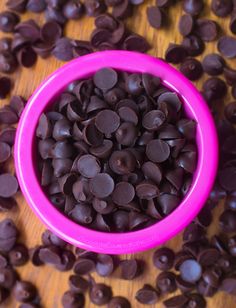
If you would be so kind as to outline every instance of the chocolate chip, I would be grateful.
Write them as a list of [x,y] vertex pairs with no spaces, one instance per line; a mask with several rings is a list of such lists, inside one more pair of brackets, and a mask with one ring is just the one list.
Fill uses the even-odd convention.
[[43,247],[41,246],[37,246],[35,247],[30,249],[29,252],[30,259],[33,265],[35,266],[39,266],[43,264],[44,263],[40,260],[39,255],[40,249]]
[[236,212],[231,210],[225,210],[221,215],[219,219],[219,224],[223,231],[229,233],[231,232],[235,232],[236,228]]
[[224,109],[224,113],[227,120],[233,124],[235,124],[236,122],[236,102],[232,102],[228,104],[227,104]]
[[218,288],[215,288],[206,283],[204,280],[200,280],[198,283],[197,287],[197,291],[202,295],[206,297],[211,297],[216,293],[217,289]]
[[65,61],[69,61],[73,59],[73,47],[70,39],[69,39],[65,37],[57,40],[54,48],[52,51],[52,55],[56,57],[58,60]]
[[125,50],[142,52],[143,53],[147,52],[150,48],[150,46],[146,39],[143,37],[137,34],[132,34],[128,36],[127,36],[123,43],[123,47]]
[[204,7],[204,3],[203,0],[184,0],[183,4],[183,8],[185,12],[190,14],[193,15],[197,15],[201,13]]
[[81,258],[76,261],[74,265],[74,272],[78,275],[85,275],[95,270],[95,262],[91,259]]
[[[10,53],[4,52],[3,51],[0,55],[0,71],[7,74],[12,73],[16,70],[17,66],[17,61],[14,55]],[[9,88],[9,85],[8,87],[5,80],[5,87],[8,88]],[[6,80],[2,78],[7,78],[5,77],[1,77],[1,79]],[[3,88],[3,84],[2,87],[0,88]],[[8,90],[7,95],[9,92]]]
[[46,10],[45,11],[45,17],[46,21],[55,21],[60,24],[63,25],[65,24],[67,20],[62,11],[58,8],[54,6],[47,6]]
[[218,42],[217,47],[220,53],[227,58],[234,58],[236,55],[235,51],[236,41],[234,37],[225,35],[220,38]]
[[197,60],[193,58],[187,58],[181,63],[180,70],[187,78],[193,81],[197,80],[198,79],[202,76],[203,72],[202,66],[200,61]]
[[187,282],[194,283],[200,279],[201,278],[202,270],[201,266],[198,262],[193,259],[188,259],[190,260],[186,260],[181,264],[179,268],[180,274],[182,279]]
[[107,304],[110,300],[112,296],[112,291],[110,287],[102,283],[97,283],[92,286],[89,292],[89,297],[92,303],[93,303],[96,305],[103,305]]
[[11,52],[12,40],[11,38],[1,38],[0,41],[0,52]]
[[159,299],[159,295],[158,291],[149,285],[145,284],[142,288],[137,291],[135,297],[138,302],[142,304],[147,304],[149,305],[156,304]]
[[187,50],[183,46],[175,44],[169,44],[169,45],[165,53],[165,57],[166,61],[171,63],[176,64],[181,63],[187,56]]
[[103,254],[99,254],[97,257],[96,264],[96,271],[100,276],[105,277],[111,275],[114,269],[114,262],[112,257],[108,255]]
[[22,13],[25,11],[27,0],[8,0],[6,4],[9,9],[17,12]]
[[14,195],[18,190],[18,182],[16,178],[12,175],[8,173],[5,173],[0,175],[0,196],[6,198],[8,198]]
[[211,100],[223,98],[226,95],[227,89],[225,82],[217,77],[212,77],[208,79],[203,83],[203,90],[207,95],[210,101]]
[[168,293],[174,292],[176,289],[176,284],[175,280],[176,278],[175,274],[171,272],[165,271],[166,272],[162,272],[157,276],[156,281],[156,288],[159,289],[160,289],[161,293],[165,294]]
[[108,135],[116,131],[118,128],[120,124],[120,119],[116,112],[115,112],[111,110],[101,110],[97,115],[95,120],[95,124],[98,130],[103,133],[107,135]]
[[179,32],[184,36],[188,36],[193,30],[195,21],[194,20],[192,16],[188,14],[183,14],[185,15],[182,15],[179,21],[178,28],[179,28]]
[[163,162],[167,160],[170,154],[170,150],[169,146],[165,141],[157,139],[154,139],[147,144],[146,150],[146,154],[149,159],[153,162],[157,162],[158,163]]
[[85,299],[84,295],[80,293],[76,293],[72,291],[67,291],[63,294],[62,299],[62,304],[63,308],[69,308],[74,307],[83,308],[85,303]]
[[59,247],[63,248],[65,247],[67,243],[60,238],[56,235],[50,231],[49,230],[45,230],[42,234],[41,239],[43,244],[46,245],[55,245]]
[[114,296],[116,297],[112,297],[112,298],[108,304],[107,308],[118,308],[116,307],[123,308],[131,308],[131,304],[130,304],[129,300],[124,297],[120,296]]
[[46,22],[42,27],[40,31],[40,35],[43,41],[49,43],[47,44],[52,44],[56,42],[62,35],[62,29],[60,25],[57,22],[53,21],[48,21],[50,22]]
[[152,6],[147,8],[147,16],[149,23],[152,27],[157,29],[161,27],[163,23],[163,13],[159,8],[155,6]]
[[20,266],[26,264],[29,258],[28,251],[28,249],[22,244],[16,244],[9,253],[8,256],[9,256],[9,260],[12,266]]
[[84,11],[84,5],[79,1],[68,1],[63,7],[63,13],[66,18],[69,19],[77,20],[78,19],[83,15]]
[[220,256],[220,254],[218,250],[214,248],[209,247],[209,248],[202,249],[198,254],[197,259],[199,263],[203,266],[207,266],[214,265],[216,261],[217,261]]
[[173,266],[175,256],[173,251],[170,249],[166,247],[164,247],[155,251],[155,252],[153,256],[153,262],[156,267],[161,270],[168,270],[172,268]]
[[84,278],[82,276],[76,275],[71,275],[69,278],[69,285],[72,292],[81,293],[85,293],[89,286],[89,282]]
[[37,13],[43,12],[46,8],[46,4],[45,0],[29,0],[26,7],[28,11],[32,12]]
[[123,0],[125,1],[120,1],[119,4],[115,5],[112,10],[112,14],[115,18],[122,19],[126,18],[130,16],[131,16],[132,12],[132,7],[129,1],[127,0]]
[[0,271],[0,286],[6,289],[12,289],[16,282],[17,278],[17,274],[15,270],[12,267],[8,266],[9,267],[1,268]]
[[139,269],[139,265],[137,260],[136,259],[132,259],[130,260],[122,260],[120,264],[121,270],[121,278],[127,280],[133,280],[138,275],[140,270]]
[[15,285],[13,290],[13,294],[16,300],[20,302],[30,302],[34,300],[37,294],[37,291],[34,285],[31,283],[27,281],[17,281]]
[[163,303],[165,307],[170,308],[184,307],[188,301],[188,298],[184,295],[179,295],[172,297],[164,301]]
[[61,254],[61,262],[55,265],[55,268],[59,270],[60,271],[68,271],[72,269],[74,265],[75,261],[75,257],[72,251],[68,250],[63,250]]
[[27,39],[31,42],[33,42],[37,41],[40,37],[40,31],[39,27],[33,19],[29,19],[29,20],[20,23],[15,27],[15,31],[17,32],[26,39]]
[[233,4],[231,0],[212,0],[211,5],[211,9],[216,16],[221,17],[225,17],[231,13],[233,9]]
[[10,106],[16,113],[19,117],[20,117],[24,109],[25,103],[26,103],[24,99],[20,96],[15,95],[17,96],[12,96],[10,100]]
[[208,19],[198,18],[196,21],[195,33],[199,36],[200,36],[203,41],[208,42],[213,41],[217,38],[218,34],[218,26],[216,22],[212,20]]
[[19,21],[19,19],[18,15],[12,12],[8,11],[5,11],[0,13],[0,30],[4,32],[13,32],[15,28]]
[[223,279],[221,284],[220,289],[221,290],[229,294],[235,295],[236,293],[236,279],[235,274],[233,274]]
[[[192,34],[185,37],[182,42],[182,46],[184,47],[187,52],[189,56],[197,56],[203,53],[205,46],[203,40],[199,37],[193,34]],[[185,55],[184,59],[186,57]]]
[[203,68],[206,73],[212,76],[218,75],[223,73],[224,65],[225,67],[225,62],[223,58],[220,55],[213,53],[205,56],[202,63]]

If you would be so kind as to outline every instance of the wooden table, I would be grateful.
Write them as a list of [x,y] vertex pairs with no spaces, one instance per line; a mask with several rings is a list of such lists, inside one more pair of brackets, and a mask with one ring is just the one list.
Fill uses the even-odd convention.
[[[146,19],[146,7],[156,1],[147,1],[135,11],[134,17],[128,21],[129,27],[138,33],[145,36],[154,48],[149,53],[155,56],[163,57],[165,50],[170,42],[180,43],[182,38],[177,30],[178,19],[183,12],[180,4],[176,5],[170,9],[170,26],[166,29],[156,30],[150,27]],[[64,291],[68,290],[68,276],[72,273],[60,273],[48,266],[34,267],[30,263],[17,269],[22,279],[31,281],[36,284],[42,299],[43,308],[57,308],[61,307],[61,297]],[[122,295],[128,297],[132,303],[132,307],[143,307],[134,298],[136,291],[143,286],[144,283],[149,283],[155,286],[155,281],[158,271],[152,264],[152,258],[153,250],[137,254],[134,257],[146,261],[146,270],[144,274],[131,282],[123,281],[118,278],[119,273],[115,272],[112,278],[103,279],[94,275],[97,281],[102,281],[112,286],[114,295]],[[21,194],[17,195],[18,209],[13,212],[0,214],[0,220],[8,216],[14,220],[21,231],[21,241],[31,247],[40,243],[41,234],[45,228],[39,220],[30,209]],[[60,67],[63,63],[53,58],[45,60],[39,59],[36,65],[31,69],[20,69],[14,74],[15,84],[13,93],[21,95],[27,98],[44,79],[56,69]],[[69,37],[77,39],[88,39],[93,28],[93,18],[87,17],[75,22],[69,22],[66,28],[66,32]],[[236,298],[222,293],[219,293],[212,298],[208,300],[209,308],[231,308],[236,307]],[[229,18],[225,18],[219,19],[211,13],[208,7],[205,11],[205,16],[212,18],[218,21],[223,31],[229,33],[228,26],[229,22]],[[208,234],[216,233],[218,228],[217,217],[221,211],[222,206],[219,206],[214,213],[214,221]],[[168,246],[178,250],[181,242],[181,234],[167,243]],[[24,14],[21,19],[36,18],[41,24],[43,21],[43,15]],[[216,51],[216,41],[208,44],[204,54]],[[0,306],[12,308],[19,306],[12,299]],[[6,1],[1,0],[0,3],[0,11],[4,10]],[[208,77],[205,75],[197,84],[198,87]],[[88,298],[86,302],[86,307],[91,308],[96,306],[89,303]],[[0,101],[0,105],[8,104],[8,99]],[[121,256],[127,258],[133,258],[134,255]],[[155,307],[163,307],[160,301]],[[234,60],[229,63],[236,68]],[[9,167],[13,172],[13,165],[9,163]],[[227,96],[227,102],[231,100],[231,96]],[[212,1],[208,0],[204,2],[210,3]]]

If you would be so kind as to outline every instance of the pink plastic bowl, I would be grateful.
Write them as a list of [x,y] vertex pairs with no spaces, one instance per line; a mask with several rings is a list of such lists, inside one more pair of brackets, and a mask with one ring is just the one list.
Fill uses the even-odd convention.
[[[27,104],[18,126],[15,147],[15,160],[16,170],[22,192],[33,210],[50,230],[66,241],[76,246],[89,250],[101,253],[119,254],[143,251],[154,247],[168,240],[174,236],[190,223],[198,213],[204,204],[207,198],[214,181],[218,162],[218,146],[215,128],[211,115],[202,97],[193,85],[181,74],[163,61],[149,56],[133,52],[121,51],[107,51],[90,54],[79,58],[60,68],[45,80],[31,97]],[[198,164],[191,189],[176,210],[163,220],[143,230],[126,233],[107,233],[90,230],[73,222],[63,215],[53,206],[45,195],[38,181],[36,167],[34,163],[35,147],[35,131],[40,115],[53,100],[68,84],[76,79],[86,78],[102,67],[111,67],[115,69],[133,72],[147,72],[161,77],[164,84],[171,89],[179,93],[183,97],[185,111],[189,117],[195,119],[197,123]]]

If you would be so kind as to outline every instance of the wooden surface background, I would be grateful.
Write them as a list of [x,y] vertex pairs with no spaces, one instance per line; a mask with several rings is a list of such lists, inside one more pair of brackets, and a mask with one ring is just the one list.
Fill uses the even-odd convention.
[[[181,42],[182,39],[177,30],[178,21],[183,12],[180,3],[171,8],[169,16],[170,22],[167,29],[156,30],[150,27],[146,19],[146,6],[154,4],[155,0],[146,0],[144,4],[136,9],[133,17],[128,20],[128,26],[136,32],[146,37],[153,47],[149,53],[155,56],[163,57],[165,50],[170,42]],[[31,263],[17,269],[22,279],[31,281],[36,284],[42,300],[42,306],[45,308],[57,308],[61,307],[61,297],[64,291],[68,290],[68,277],[71,273],[62,273],[58,272],[49,266],[37,267],[33,267]],[[107,284],[112,286],[114,295],[122,295],[128,297],[132,303],[132,307],[144,307],[134,299],[136,291],[143,286],[144,283],[149,283],[155,286],[155,281],[158,271],[152,264],[152,258],[153,250],[137,254],[134,257],[146,261],[146,269],[144,274],[131,282],[123,281],[118,278],[119,273],[115,272],[112,278],[101,278],[94,275],[97,281],[103,281]],[[5,217],[10,217],[15,221],[21,232],[21,236],[20,241],[27,244],[28,248],[40,243],[41,234],[45,228],[39,220],[30,209],[21,194],[17,195],[18,207],[14,212],[6,213],[0,213],[1,220]],[[62,63],[53,58],[45,60],[39,59],[36,65],[31,69],[20,69],[13,75],[15,82],[14,89],[12,93],[21,95],[27,98],[44,79],[51,73],[62,65]],[[69,22],[66,28],[66,34],[71,38],[87,40],[93,28],[93,18],[86,17],[76,22]],[[236,307],[236,298],[222,293],[217,293],[214,297],[208,300],[208,307],[213,308],[231,308]],[[210,12],[209,5],[212,0],[207,0],[208,6],[205,10],[203,15],[218,21],[224,33],[229,33],[228,26],[229,22],[229,18],[225,18],[219,19]],[[217,231],[218,227],[217,218],[223,206],[219,206],[214,213],[214,221],[210,230],[210,235]],[[178,251],[181,241],[181,234],[167,243],[168,246]],[[43,15],[24,14],[22,20],[34,17],[41,25],[44,19]],[[216,51],[216,42],[208,43],[204,54]],[[12,298],[1,306],[13,308],[20,306]],[[6,0],[0,0],[0,12],[5,9]],[[86,307],[90,308],[95,307],[87,297],[86,302]],[[202,81],[208,77],[205,75],[197,84],[200,88]],[[8,104],[8,99],[0,101],[0,105]],[[235,60],[231,60],[232,67],[236,68]],[[133,255],[121,256],[127,258],[133,258]],[[155,307],[163,307],[160,301]],[[226,101],[229,102],[232,98],[228,96]],[[10,163],[9,167],[13,171],[13,165]]]

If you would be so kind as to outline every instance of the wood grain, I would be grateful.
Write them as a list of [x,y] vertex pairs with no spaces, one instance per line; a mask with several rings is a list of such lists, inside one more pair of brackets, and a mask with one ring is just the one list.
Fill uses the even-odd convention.
[[[181,4],[179,3],[170,9],[169,20],[169,24],[167,29],[155,30],[150,27],[146,19],[146,7],[156,1],[147,1],[135,11],[134,17],[130,18],[127,23],[129,27],[138,33],[145,36],[154,48],[149,53],[155,56],[163,57],[165,50],[170,42],[181,42],[181,37],[177,30],[178,20],[182,13]],[[61,273],[54,270],[49,266],[34,267],[29,263],[17,270],[22,279],[31,281],[36,284],[42,299],[42,305],[46,308],[57,308],[61,307],[61,297],[64,291],[68,290],[68,277],[71,273]],[[143,286],[144,282],[154,285],[158,270],[152,266],[152,258],[153,250],[137,254],[136,253],[135,258],[144,260],[146,264],[146,269],[144,274],[132,282],[123,281],[118,278],[120,272],[115,272],[112,278],[105,279],[95,276],[97,281],[102,281],[112,286],[114,295],[122,295],[128,297],[132,303],[132,307],[144,307],[136,302],[134,298],[136,291]],[[13,75],[15,82],[13,93],[21,95],[28,98],[38,85],[51,73],[62,65],[62,63],[53,58],[45,60],[39,59],[34,68],[30,69],[20,69]],[[1,221],[4,217],[10,217],[14,220],[21,231],[21,241],[31,247],[40,243],[41,234],[45,228],[28,206],[21,195],[17,195],[18,209],[15,211],[7,214],[1,213],[0,216]],[[93,19],[87,17],[75,22],[69,22],[66,28],[66,32],[69,37],[86,40],[88,39],[93,28]],[[213,308],[231,308],[236,307],[236,298],[218,292],[213,298],[208,300],[208,307]],[[219,19],[210,12],[209,7],[210,0],[207,0],[208,7],[205,11],[204,16],[217,20],[223,32],[228,33],[229,18]],[[212,234],[218,230],[217,218],[222,209],[222,204],[214,211],[214,221],[208,233]],[[167,243],[168,246],[178,250],[181,242],[181,234]],[[21,19],[36,18],[41,25],[43,21],[43,15],[24,14]],[[208,44],[204,54],[216,51],[216,42]],[[19,306],[12,298],[9,301],[0,306],[13,308]],[[6,1],[0,0],[0,11],[4,10]],[[87,298],[86,303],[87,308],[95,307]],[[200,87],[207,76],[204,76],[196,85]],[[235,59],[229,62],[236,69]],[[1,106],[8,103],[8,99],[0,102]],[[122,258],[133,258],[135,255],[127,255]],[[13,165],[11,162],[8,167],[13,171]],[[154,307],[162,307],[162,303],[158,303]],[[229,94],[226,100],[228,103],[231,99]]]

